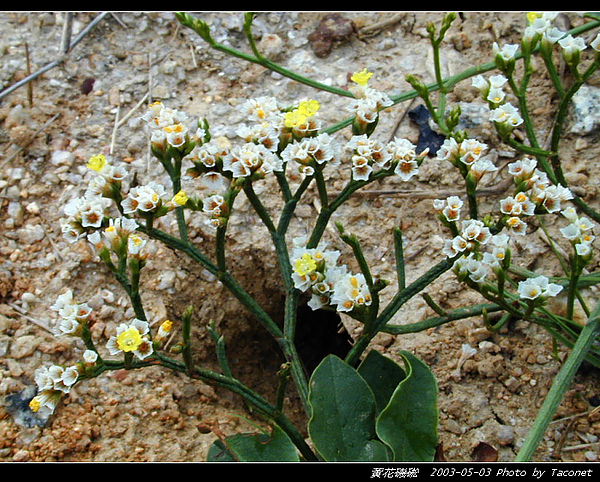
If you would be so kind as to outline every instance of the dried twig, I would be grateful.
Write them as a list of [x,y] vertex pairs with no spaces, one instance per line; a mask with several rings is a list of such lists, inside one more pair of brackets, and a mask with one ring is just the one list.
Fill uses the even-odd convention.
[[70,44],[68,52],[61,52],[61,55],[56,59],[32,74],[26,77],[0,93],[0,99],[11,93],[22,86],[27,84],[44,73],[50,70],[63,62],[72,50],[85,36],[96,25],[109,13],[107,12],[103,12],[98,15],[85,29],[81,31],[74,41]]
[[26,319],[36,325],[53,335],[55,335],[51,328],[44,323],[32,317],[27,314],[26,310],[13,303],[9,303],[8,305]]
[[[441,191],[425,190],[395,190],[363,190],[357,191],[354,195],[370,196],[377,197],[381,196],[403,198],[423,199],[444,198],[450,196],[457,195],[459,196],[464,195],[464,191],[458,189],[454,190],[450,189]],[[481,188],[476,191],[476,195],[481,197],[498,195],[504,192],[512,183],[512,179],[506,179],[495,186],[488,188]],[[335,197],[338,193],[332,193]]]
[[359,38],[365,38],[374,36],[378,34],[382,30],[389,26],[394,24],[401,20],[405,14],[404,12],[396,12],[395,14],[387,18],[380,22],[365,26],[360,29],[358,34]]
[[119,127],[125,123],[135,112],[136,111],[146,102],[150,95],[148,91],[141,100],[124,116],[118,121],[117,126],[118,127]]

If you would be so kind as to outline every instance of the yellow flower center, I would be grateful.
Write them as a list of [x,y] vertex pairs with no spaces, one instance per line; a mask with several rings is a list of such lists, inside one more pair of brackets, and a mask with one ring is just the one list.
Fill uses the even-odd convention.
[[30,401],[29,406],[33,413],[37,412],[40,409],[41,405],[41,404],[38,397],[34,397],[34,398]]
[[161,324],[160,329],[166,333],[168,333],[170,332],[172,328],[173,322],[169,320],[167,320]]
[[125,352],[132,352],[138,349],[138,347],[142,344],[143,340],[141,334],[135,327],[131,327],[123,332],[117,337],[117,344],[120,349]]
[[173,202],[178,205],[181,206],[185,204],[188,200],[188,198],[185,192],[183,191],[179,191],[173,198]]
[[541,18],[541,16],[542,16],[540,12],[528,12],[527,14],[527,18],[528,24],[532,24],[537,18]]
[[306,123],[309,118],[316,114],[320,107],[318,101],[314,100],[308,100],[300,103],[298,107],[294,110],[286,113],[284,121],[285,126],[289,128],[298,127]]
[[301,276],[304,276],[314,271],[317,266],[315,260],[310,254],[306,253],[301,256],[302,257],[296,260],[294,267],[296,273]]
[[366,68],[362,70],[362,71],[354,73],[350,79],[359,85],[364,87],[367,86],[368,82],[370,78],[373,74],[372,72],[368,72]]
[[309,117],[315,114],[319,110],[320,106],[319,102],[315,100],[307,100],[309,101],[305,101],[301,102],[297,110],[305,115]]
[[97,154],[99,155],[92,156],[89,160],[86,166],[91,169],[98,172],[102,170],[106,165],[107,161],[104,155],[100,154]]

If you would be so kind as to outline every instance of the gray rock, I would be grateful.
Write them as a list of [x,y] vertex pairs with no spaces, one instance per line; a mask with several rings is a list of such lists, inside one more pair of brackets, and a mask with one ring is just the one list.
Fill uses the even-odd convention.
[[600,88],[588,85],[583,85],[573,97],[572,102],[572,124],[570,129],[571,133],[582,135],[586,135],[590,134],[596,130],[600,123]]

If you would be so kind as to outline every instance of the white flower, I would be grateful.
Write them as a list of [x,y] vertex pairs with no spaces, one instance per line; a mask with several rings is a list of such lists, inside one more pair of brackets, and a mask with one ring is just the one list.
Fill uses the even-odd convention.
[[586,45],[584,40],[580,37],[574,37],[570,34],[557,41],[563,50],[563,55],[568,56],[572,55],[574,53],[579,52],[585,49]]
[[473,162],[470,167],[469,171],[478,181],[484,174],[497,171],[498,169],[489,158],[480,158]]
[[464,251],[470,247],[469,241],[459,235],[453,238],[449,247],[451,253],[457,254]]
[[150,212],[154,210],[162,204],[163,198],[166,194],[166,190],[161,184],[151,181],[146,185],[138,186],[131,188],[126,198],[121,203],[124,214],[130,214],[134,213],[138,210],[145,212]]
[[401,180],[406,181],[410,180],[413,176],[417,175],[419,171],[417,162],[414,160],[401,160],[396,166],[394,170],[395,174],[399,176]]
[[129,255],[136,257],[140,255],[147,242],[147,240],[136,234],[131,234],[127,239],[127,247]]
[[549,282],[548,278],[542,275],[530,278],[519,282],[517,290],[521,298],[533,300],[539,297],[545,298],[550,296],[554,297],[562,290],[562,286]]
[[331,302],[337,306],[337,311],[346,312],[352,311],[356,306],[367,306],[371,304],[372,299],[365,279],[362,273],[355,274],[350,273],[339,279],[335,284],[331,298]]
[[559,29],[555,27],[551,27],[544,32],[543,37],[544,40],[552,44],[554,44],[560,40],[564,35],[565,37],[565,32],[564,32]]
[[492,88],[501,88],[505,85],[508,80],[505,76],[501,74],[497,74],[497,75],[490,76],[489,80],[491,89]]
[[110,354],[114,356],[123,353],[133,352],[139,359],[144,359],[153,353],[152,344],[146,335],[149,333],[149,326],[147,322],[139,319],[134,319],[129,325],[125,323],[121,323],[117,329],[116,335],[110,337],[107,346]]
[[53,389],[54,385],[54,380],[50,373],[49,367],[39,367],[34,373],[34,379],[40,391]]
[[532,175],[537,165],[537,160],[532,158],[523,158],[522,160],[518,160],[509,164],[508,167],[508,171],[514,178],[518,180],[528,178]]
[[600,32],[595,38],[590,44],[590,45],[595,51],[600,52]]
[[489,91],[487,97],[486,95],[486,100],[494,104],[499,104],[503,102],[506,96],[504,90],[501,88],[491,88]]
[[510,216],[506,222],[506,225],[512,234],[521,235],[525,235],[526,233],[527,225],[520,217],[516,216]]
[[576,251],[579,256],[586,256],[590,254],[591,252],[591,247],[589,243],[578,243],[574,246]]
[[63,318],[58,321],[55,327],[54,332],[57,336],[78,336],[81,331],[81,325],[76,319],[72,318]]
[[63,391],[69,391],[71,386],[76,383],[79,376],[79,369],[75,366],[70,366],[65,369],[61,377],[61,381],[64,386]]
[[490,88],[489,83],[480,73],[472,78],[472,85],[476,88],[483,92],[485,92]]
[[523,120],[517,108],[515,108],[511,103],[506,103],[494,109],[490,113],[490,121],[496,122],[510,126],[515,127],[523,123]]
[[281,159],[263,145],[252,143],[246,143],[241,146],[236,146],[230,150],[223,159],[223,169],[232,172],[234,178],[238,178],[250,176],[251,174],[256,173],[263,175],[275,171],[281,171],[283,167]]
[[504,45],[501,49],[495,41],[493,44],[493,50],[496,55],[500,55],[504,60],[509,60],[513,59],[519,47],[516,43],[512,45],[510,44]]
[[83,357],[84,363],[89,364],[93,364],[97,361],[98,357],[98,353],[92,350],[85,350],[83,354]]
[[361,180],[365,181],[369,179],[370,175],[373,170],[367,158],[363,156],[356,155],[352,157],[352,176],[354,180]]

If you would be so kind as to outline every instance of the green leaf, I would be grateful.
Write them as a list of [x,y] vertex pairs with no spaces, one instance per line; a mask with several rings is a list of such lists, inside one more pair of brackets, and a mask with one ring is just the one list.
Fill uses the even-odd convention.
[[[279,427],[274,426],[271,434],[263,433],[248,433],[236,434],[225,438],[226,449],[224,444],[218,447],[220,450],[224,448],[231,456],[235,460],[242,462],[299,462],[299,457],[294,445],[290,438]],[[226,455],[221,455],[222,459],[226,459]]]
[[350,366],[335,355],[329,355],[320,363],[311,376],[309,390],[309,403],[311,407],[311,417],[308,424],[308,431],[315,448],[325,461],[387,461],[387,448],[377,439],[375,429],[375,417],[376,405],[374,395],[366,381]]
[[357,370],[370,387],[374,394],[377,408],[376,414],[378,415],[387,405],[398,384],[404,379],[406,375],[403,369],[394,361],[375,350],[371,350],[362,361]]
[[396,388],[389,402],[377,419],[376,428],[379,438],[392,449],[395,461],[433,461],[437,444],[438,413],[437,408],[437,384],[434,376],[427,366],[415,356],[405,350],[400,352],[405,362],[407,376]]
[[207,462],[235,462],[236,460],[234,456],[227,448],[224,443],[220,440],[216,440],[210,447],[207,456]]

